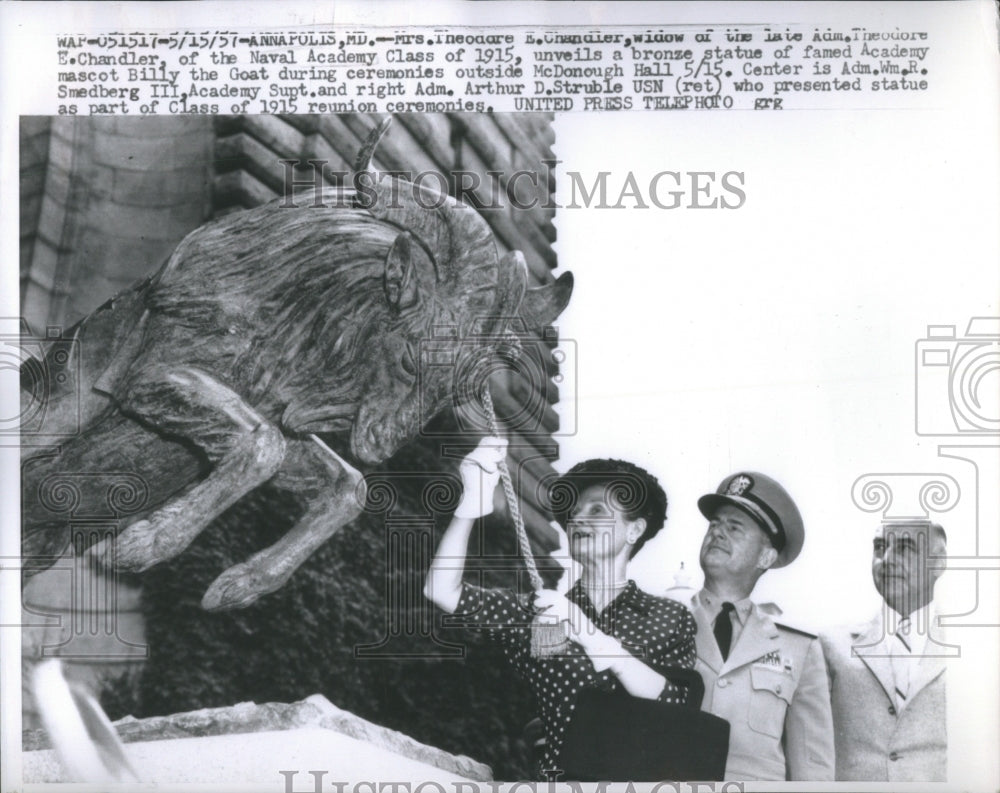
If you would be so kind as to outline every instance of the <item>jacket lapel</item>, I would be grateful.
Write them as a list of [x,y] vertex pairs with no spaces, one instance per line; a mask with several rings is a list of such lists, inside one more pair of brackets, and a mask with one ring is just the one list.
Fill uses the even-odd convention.
[[935,679],[944,672],[946,659],[952,656],[955,648],[948,644],[945,632],[939,627],[935,628],[938,614],[931,612],[931,624],[927,628],[929,634],[925,644],[922,656],[916,665],[910,683],[908,700],[912,698]]
[[945,671],[945,658],[940,656],[932,656],[924,655],[915,667],[914,676],[910,681],[908,700],[912,700],[919,692]]
[[856,656],[867,666],[882,688],[885,694],[892,704],[896,701],[894,691],[894,681],[891,662],[884,639],[885,632],[881,614],[876,614],[873,620],[861,629],[851,632],[851,653]]
[[722,668],[726,671],[737,668],[752,662],[770,653],[780,649],[779,632],[773,621],[768,617],[759,613],[756,604],[751,611],[743,628],[736,642]]

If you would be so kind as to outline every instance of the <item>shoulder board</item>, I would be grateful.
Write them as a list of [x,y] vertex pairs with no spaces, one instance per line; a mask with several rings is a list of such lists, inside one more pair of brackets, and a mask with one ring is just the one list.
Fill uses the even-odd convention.
[[775,626],[780,629],[794,634],[801,635],[810,639],[818,639],[818,635],[807,631],[792,627],[782,623],[775,622]]
[[770,602],[758,603],[756,606],[760,613],[765,614],[773,618],[780,616],[783,612],[781,608],[776,603]]

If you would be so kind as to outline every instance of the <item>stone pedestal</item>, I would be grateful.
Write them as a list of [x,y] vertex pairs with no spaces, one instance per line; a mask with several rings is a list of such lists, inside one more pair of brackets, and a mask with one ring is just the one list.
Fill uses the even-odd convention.
[[[468,757],[453,755],[343,711],[318,694],[293,704],[270,703],[259,705],[251,703],[139,720],[129,717],[114,723],[130,762],[144,782],[163,784],[268,784],[279,790],[335,789],[327,786],[339,782],[420,782],[485,781],[492,778],[491,768]],[[23,774],[24,783],[50,783],[67,781],[43,731],[28,731],[24,735]],[[321,774],[321,786],[314,780]]]

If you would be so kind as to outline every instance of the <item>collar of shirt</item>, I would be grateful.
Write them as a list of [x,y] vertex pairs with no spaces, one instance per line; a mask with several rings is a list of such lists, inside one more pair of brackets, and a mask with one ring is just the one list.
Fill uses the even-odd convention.
[[[721,611],[723,602],[728,602],[703,589],[696,596],[696,600],[708,618],[712,623]],[[727,601],[733,603],[736,616],[740,626],[744,626],[753,608],[753,602],[747,597],[736,601]]]
[[567,593],[567,597],[581,608],[590,620],[597,623],[598,619],[615,612],[634,603],[638,589],[636,584],[632,579],[628,580],[624,588],[608,603],[603,612],[599,615],[584,587],[581,578],[577,580]]
[[919,655],[923,653],[936,613],[933,602],[932,600],[911,614],[907,618],[890,608],[883,609],[881,613],[883,622],[883,635],[887,642],[893,639],[904,619],[909,619],[909,630],[904,634],[912,655]]

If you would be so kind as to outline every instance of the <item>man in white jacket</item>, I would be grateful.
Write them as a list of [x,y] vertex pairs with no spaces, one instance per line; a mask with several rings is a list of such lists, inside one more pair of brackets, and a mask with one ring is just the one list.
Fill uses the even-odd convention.
[[836,780],[841,781],[947,782],[947,758],[945,684],[945,646],[940,642],[933,599],[935,584],[943,571],[946,554],[946,534],[941,526],[926,520],[886,522],[878,528],[873,541],[872,571],[874,583],[884,602],[883,608],[868,622],[821,637],[830,677],[836,748]]

